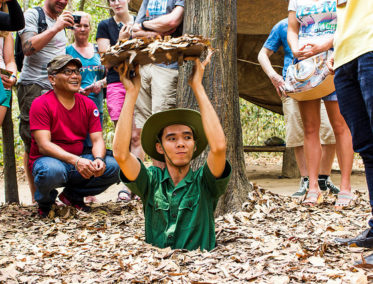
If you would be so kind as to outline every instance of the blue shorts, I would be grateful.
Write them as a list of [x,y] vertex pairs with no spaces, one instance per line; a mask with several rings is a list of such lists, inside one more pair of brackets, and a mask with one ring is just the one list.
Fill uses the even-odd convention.
[[327,101],[337,101],[337,95],[335,91],[330,94],[324,97],[322,97],[322,99],[324,102]]
[[11,96],[12,93],[11,90],[7,90],[5,89],[1,92],[0,93],[0,105],[3,106],[10,108],[10,104]]

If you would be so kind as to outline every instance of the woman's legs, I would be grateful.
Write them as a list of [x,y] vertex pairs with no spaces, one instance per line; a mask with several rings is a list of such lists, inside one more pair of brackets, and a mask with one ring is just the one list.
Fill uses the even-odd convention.
[[354,151],[352,145],[352,139],[350,131],[345,121],[340,112],[339,107],[337,101],[325,101],[325,104],[330,122],[333,128],[336,140],[336,152],[341,172],[341,181],[340,188],[341,192],[349,193],[351,190],[351,186],[350,179],[352,168]]
[[312,100],[310,101],[303,101],[299,102],[299,107],[301,115],[304,128],[304,148],[306,163],[308,171],[309,177],[309,192],[319,192],[318,181],[318,177],[320,165],[321,156],[322,152],[321,147],[319,134],[320,124],[320,100]]

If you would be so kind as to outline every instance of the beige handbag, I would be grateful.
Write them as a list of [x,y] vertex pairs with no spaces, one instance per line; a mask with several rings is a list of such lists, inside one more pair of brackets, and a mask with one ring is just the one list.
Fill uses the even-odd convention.
[[285,82],[285,91],[287,95],[298,101],[312,100],[321,98],[330,94],[335,91],[334,81],[334,77],[330,72],[326,64],[329,57],[333,52],[329,50],[318,54],[294,64],[290,65],[287,71]]

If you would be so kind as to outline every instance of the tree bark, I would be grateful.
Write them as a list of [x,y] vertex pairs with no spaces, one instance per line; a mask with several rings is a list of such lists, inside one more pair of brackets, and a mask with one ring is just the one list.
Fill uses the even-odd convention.
[[84,11],[85,2],[87,1],[84,0],[80,0],[79,9],[79,11]]
[[15,203],[19,203],[18,188],[17,182],[16,167],[15,155],[14,146],[14,137],[12,116],[12,112],[11,108],[9,108],[4,119],[2,127],[3,145],[4,169],[5,194],[5,202]]
[[[206,0],[202,1],[185,1],[184,29],[184,33],[199,34],[211,39],[212,47],[217,50],[205,72],[204,81],[204,85],[207,93],[221,121],[227,140],[228,145],[227,150],[227,157],[232,166],[232,172],[231,179],[226,194],[220,198],[218,206],[216,211],[216,215],[220,215],[230,211],[239,211],[251,187],[245,173],[245,167],[243,151],[238,90],[237,73],[237,54],[236,47],[237,41],[236,0],[217,1],[211,0]],[[191,73],[192,67],[192,63],[185,63],[179,70],[179,79],[177,99],[177,103],[178,107],[185,107],[195,109],[199,108],[188,84],[188,79]],[[206,160],[206,150],[194,163],[194,167],[199,166]]]
[[296,162],[294,151],[294,148],[289,148],[287,147],[283,155],[282,173],[282,177],[289,178],[296,178],[300,177],[300,172],[298,166]]

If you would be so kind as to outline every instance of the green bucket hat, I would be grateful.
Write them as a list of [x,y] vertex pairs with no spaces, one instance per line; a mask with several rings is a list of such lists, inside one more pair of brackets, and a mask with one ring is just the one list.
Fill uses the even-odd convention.
[[182,108],[178,108],[156,113],[149,117],[145,123],[142,130],[141,139],[141,143],[144,150],[149,156],[156,160],[164,162],[165,160],[163,155],[157,152],[156,147],[156,143],[160,141],[158,141],[158,135],[162,129],[168,126],[178,124],[189,126],[193,131],[194,138],[196,142],[196,150],[193,155],[192,159],[196,158],[197,156],[201,154],[208,144],[207,139],[204,132],[200,113],[198,111],[187,109]]

